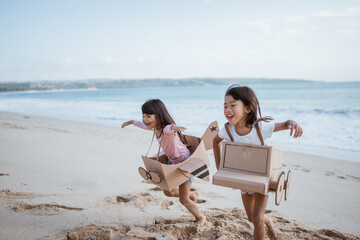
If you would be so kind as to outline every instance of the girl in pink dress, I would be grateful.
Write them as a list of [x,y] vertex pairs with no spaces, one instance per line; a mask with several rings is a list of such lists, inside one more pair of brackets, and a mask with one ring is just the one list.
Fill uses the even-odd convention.
[[[130,120],[122,124],[122,128],[132,124],[143,129],[155,131],[156,138],[165,154],[168,158],[168,164],[177,164],[187,159],[190,155],[190,153],[186,146],[182,142],[180,137],[182,131],[186,130],[186,128],[181,126],[176,125],[174,121],[168,112],[166,107],[162,101],[158,99],[152,99],[145,102],[142,106],[142,122],[133,120]],[[192,178],[182,184],[177,188],[171,191],[164,190],[164,194],[169,197],[178,197],[181,204],[187,208],[191,214],[195,217],[197,222],[202,226],[206,221],[206,217],[202,214],[200,212],[196,205],[199,194],[197,191],[190,192],[191,186],[195,178]]]

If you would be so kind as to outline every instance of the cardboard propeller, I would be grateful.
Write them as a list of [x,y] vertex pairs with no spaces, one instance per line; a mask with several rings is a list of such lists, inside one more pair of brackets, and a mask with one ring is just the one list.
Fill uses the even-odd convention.
[[207,153],[206,151],[212,149],[213,145],[213,139],[218,133],[220,130],[216,121],[210,124],[201,138],[189,135],[183,135],[185,143],[191,154],[189,158],[180,163],[171,165],[167,164],[168,159],[166,155],[157,155],[152,157],[142,156],[145,168],[139,167],[139,174],[146,180],[151,180],[152,183],[168,191],[171,191],[194,176],[208,182],[210,180],[208,167],[210,164]]

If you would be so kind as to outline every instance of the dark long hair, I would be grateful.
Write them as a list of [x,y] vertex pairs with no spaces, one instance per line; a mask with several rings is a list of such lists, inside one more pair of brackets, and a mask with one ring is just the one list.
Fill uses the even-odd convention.
[[167,125],[175,123],[175,122],[169,113],[164,103],[159,99],[151,99],[147,101],[142,105],[142,113],[145,114],[153,114],[155,115],[158,126],[157,127],[162,129]]
[[[273,118],[269,116],[262,117],[260,107],[260,105],[255,93],[252,89],[246,86],[241,86],[237,84],[234,84],[229,87],[226,92],[225,96],[229,96],[230,95],[236,100],[241,100],[244,105],[244,106],[249,108],[250,110],[246,117],[246,125],[247,127],[251,127],[256,123],[260,121],[264,121],[267,122],[271,120],[273,120]],[[259,119],[257,114],[259,111]]]

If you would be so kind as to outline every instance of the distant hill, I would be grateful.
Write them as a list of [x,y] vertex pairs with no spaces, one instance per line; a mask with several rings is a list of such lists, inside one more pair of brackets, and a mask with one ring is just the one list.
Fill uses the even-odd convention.
[[294,79],[282,79],[260,78],[198,78],[176,79],[155,79],[92,79],[68,81],[44,81],[22,82],[14,82],[0,83],[0,92],[9,91],[51,90],[60,89],[90,89],[94,88],[98,89],[109,88],[124,88],[147,87],[181,86],[217,85],[243,84],[256,83],[277,83],[281,82],[285,83],[292,82],[310,82],[310,81]]

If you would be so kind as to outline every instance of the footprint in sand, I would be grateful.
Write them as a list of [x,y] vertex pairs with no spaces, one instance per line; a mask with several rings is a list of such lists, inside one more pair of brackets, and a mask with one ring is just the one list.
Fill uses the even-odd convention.
[[274,216],[276,217],[272,217],[273,222],[278,223],[286,224],[290,223],[290,221],[281,217]]
[[346,176],[356,181],[360,181],[360,177],[352,176],[353,175],[348,175]]
[[206,202],[206,200],[202,199],[197,199],[196,203],[201,204]]
[[69,207],[63,205],[55,204],[44,204],[32,205],[24,203],[19,203],[15,206],[11,208],[16,212],[20,212],[27,211],[35,215],[54,215],[62,213],[66,211],[74,210],[76,211],[80,211],[84,210],[83,208],[79,208]]
[[335,176],[335,173],[331,171],[328,171],[324,174],[327,176]]
[[[113,203],[128,204],[132,204],[136,207],[144,211],[147,207],[150,203],[150,205],[154,205],[161,209],[167,209],[174,204],[174,202],[163,198],[158,196],[151,195],[150,193],[146,192],[139,192],[134,194],[120,195],[116,196],[113,198],[107,200],[108,202]],[[156,191],[158,190],[153,190]]]
[[162,191],[164,190],[159,187],[155,187],[148,190],[151,191]]
[[[332,176],[337,177],[337,178],[346,180],[347,178],[345,176],[337,175],[335,173],[331,171],[328,171],[324,174],[327,176]],[[347,175],[348,177],[350,176],[348,175]]]
[[348,179],[346,177],[342,176],[337,176],[337,178],[342,179]]
[[130,199],[125,197],[120,196],[116,196],[116,198],[115,196],[116,202],[121,203],[125,203],[130,202]]
[[46,195],[31,193],[16,192],[12,192],[8,189],[4,190],[0,190],[0,198],[7,199],[9,200],[21,198],[22,199],[30,199],[32,198],[46,196]]

